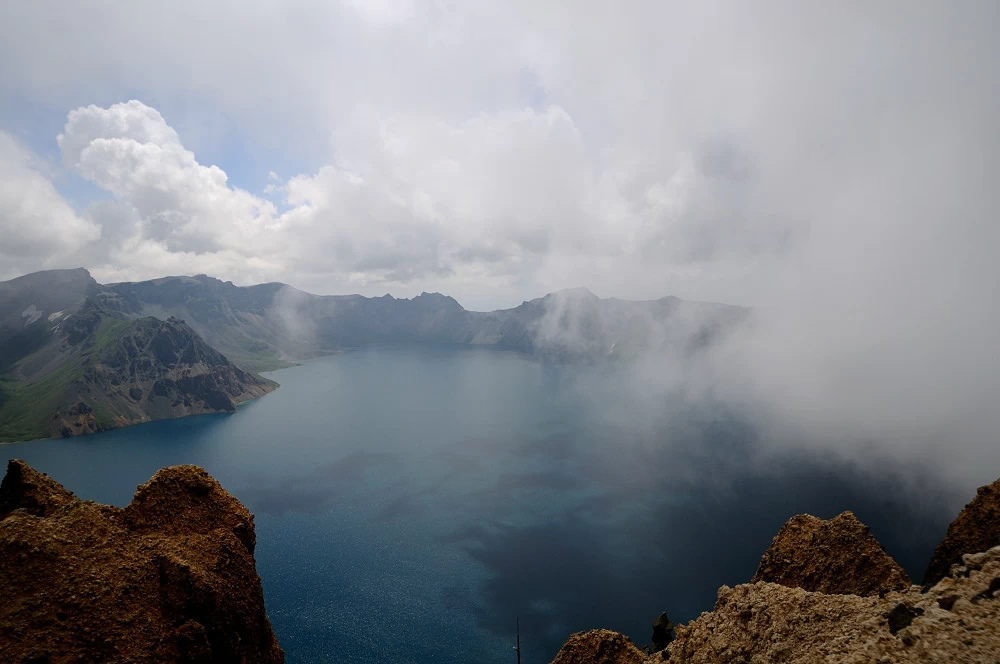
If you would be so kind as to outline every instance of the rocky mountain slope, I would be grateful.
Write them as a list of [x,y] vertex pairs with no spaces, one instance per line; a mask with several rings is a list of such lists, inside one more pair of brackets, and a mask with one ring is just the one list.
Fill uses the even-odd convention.
[[70,662],[155,662],[276,664],[285,661],[265,613],[263,595],[254,560],[255,534],[252,514],[206,473],[193,465],[164,468],[138,489],[131,503],[123,509],[80,500],[49,477],[16,460],[10,462],[0,488],[0,584],[5,599],[0,604],[0,661],[39,664]]
[[[9,360],[0,377],[0,441],[84,434],[140,422],[193,414],[232,411],[238,404],[273,390],[277,384],[238,368],[204,342],[191,328],[178,319],[132,318],[123,313],[116,297],[97,290],[72,308],[51,313],[33,304],[38,313],[34,320],[23,321],[19,339],[28,339],[28,331],[35,335],[32,341],[20,347],[20,355],[10,347],[10,326],[7,337],[0,340]],[[69,306],[66,301],[50,304],[42,300],[42,306]]]
[[792,664],[846,663],[850,664],[923,662],[985,664],[1000,661],[1000,519],[1000,480],[982,489],[952,524],[928,569],[929,585],[910,585],[901,569],[884,551],[865,526],[848,512],[826,521],[804,514],[789,519],[769,547],[752,582],[732,588],[721,586],[715,607],[686,625],[676,626],[676,637],[664,650],[651,653],[637,648],[624,636],[604,629],[572,635],[552,664],[762,664],[776,662]]

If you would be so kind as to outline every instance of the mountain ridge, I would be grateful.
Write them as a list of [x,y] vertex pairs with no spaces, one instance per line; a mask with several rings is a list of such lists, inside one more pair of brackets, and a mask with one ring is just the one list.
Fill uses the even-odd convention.
[[[742,324],[748,310],[728,305],[688,302],[671,296],[645,302],[598,297],[585,288],[568,289],[523,302],[516,307],[487,312],[469,311],[447,294],[423,292],[412,298],[312,294],[278,282],[241,286],[205,275],[163,277],[146,281],[99,284],[86,269],[41,271],[0,283],[0,440],[85,433],[142,421],[207,412],[228,412],[242,401],[269,392],[275,384],[252,373],[286,367],[320,355],[373,345],[416,344],[486,347],[523,353],[548,361],[630,360],[653,354],[689,361]],[[157,344],[196,351],[162,358],[155,353]]]
[[[239,404],[275,389],[276,383],[244,371],[203,341],[190,327],[177,318],[130,317],[123,314],[115,294],[87,288],[83,300],[69,309],[50,312],[33,303],[22,314],[21,328],[11,335],[9,324],[0,337],[0,442],[85,434],[147,421],[201,413],[230,412]],[[65,299],[46,302],[43,306],[67,306]]]

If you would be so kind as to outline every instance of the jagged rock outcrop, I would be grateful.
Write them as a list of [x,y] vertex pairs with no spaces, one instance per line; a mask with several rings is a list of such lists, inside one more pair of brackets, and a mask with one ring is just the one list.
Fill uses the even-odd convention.
[[734,662],[784,662],[790,664],[842,663],[847,664],[926,662],[980,664],[995,664],[1000,658],[1000,546],[985,552],[964,556],[965,565],[924,593],[916,585],[904,592],[891,592],[883,597],[817,593],[765,582],[720,588],[716,607],[687,625],[677,627],[677,638],[666,651],[669,662],[680,664],[720,664]]
[[4,385],[0,385],[0,441],[80,435],[147,421],[197,414],[235,411],[238,404],[271,392],[277,384],[241,369],[208,344],[181,319],[131,318],[120,297],[111,292],[88,296],[76,311],[42,317],[34,326],[41,326],[39,341],[29,353],[17,359],[2,376]]
[[974,499],[968,503],[950,525],[944,538],[936,548],[923,579],[923,584],[933,584],[947,575],[951,565],[959,563],[963,554],[976,551],[983,551],[1000,544],[1000,478],[991,484],[979,488]]
[[608,630],[594,630],[587,632],[582,632],[571,635],[551,664],[642,664],[647,656],[633,644],[630,639],[622,634]]
[[867,527],[851,511],[846,511],[832,519],[825,520],[809,515],[798,515],[789,519],[776,536],[762,558],[751,583],[763,581],[806,590],[831,594],[883,595],[891,590],[903,590],[911,585],[907,574],[885,551]]
[[0,488],[0,583],[0,662],[217,662],[278,664],[284,660],[265,613],[262,591],[253,556],[255,537],[252,514],[203,470],[190,465],[162,469],[138,489],[132,502],[123,509],[80,500],[53,480],[20,461],[12,460]]
[[[929,573],[939,564],[946,570],[922,588],[903,581],[907,578],[869,532],[849,511],[827,521],[804,514],[787,521],[765,554],[753,582],[732,588],[721,586],[715,607],[688,624],[675,626],[676,638],[664,650],[639,660],[649,664],[771,664],[870,664],[943,663],[990,664],[1000,663],[1000,545],[995,546],[1000,480],[982,489],[950,527],[948,535],[935,554]],[[580,664],[620,661],[607,658],[608,645],[628,642],[624,636],[602,631],[573,635],[554,662]],[[629,658],[635,654],[621,646]]]
[[552,664],[644,663],[649,664],[769,664],[776,661],[788,664],[883,664],[930,663],[996,664],[1000,659],[1000,545],[985,552],[963,555],[961,566],[955,566],[949,575],[927,590],[912,585],[903,592],[891,591],[883,597],[812,592],[773,583],[761,582],[720,588],[715,608],[686,625],[676,626],[676,638],[664,651],[639,659],[625,636],[604,630],[573,635]]

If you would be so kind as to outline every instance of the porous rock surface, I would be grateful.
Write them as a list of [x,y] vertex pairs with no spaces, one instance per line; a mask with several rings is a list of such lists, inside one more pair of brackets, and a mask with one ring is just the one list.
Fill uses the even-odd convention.
[[628,637],[613,631],[600,629],[572,634],[554,659],[552,664],[642,664],[647,656],[634,645]]
[[[886,664],[929,663],[1000,664],[1000,545],[962,554],[933,585],[900,587],[895,564],[853,514],[845,513],[827,522],[804,514],[789,520],[765,555],[757,575],[783,579],[785,584],[759,580],[732,588],[721,586],[715,608],[687,624],[675,626],[676,639],[663,651],[635,660],[637,650],[620,645],[613,651],[627,654],[625,659],[608,658],[609,644],[629,643],[626,637],[602,630],[573,636],[553,662],[560,664],[596,664],[606,662],[657,664]],[[981,490],[949,530],[949,538],[957,532],[965,535],[941,543],[959,548],[991,540],[973,536],[976,525],[988,533],[995,523],[997,483]],[[852,551],[877,571],[867,575],[851,565],[848,554]],[[837,572],[846,575],[846,583],[835,584]],[[796,583],[821,588],[823,592],[796,587]]]
[[285,661],[265,613],[262,591],[253,556],[255,536],[252,514],[203,470],[192,465],[163,468],[137,490],[132,502],[123,509],[80,500],[46,475],[15,459],[11,461],[0,489],[0,643],[0,661],[17,663],[152,662],[188,662],[279,663]]
[[825,520],[806,514],[794,516],[786,522],[762,557],[758,569],[751,582],[763,581],[806,590],[831,594],[883,595],[891,590],[903,590],[911,585],[907,574],[884,550],[868,528],[851,511],[846,511],[831,519]]
[[988,551],[964,556],[964,565],[924,593],[917,585],[904,592],[891,592],[882,598],[840,594],[830,595],[764,582],[720,588],[715,608],[685,626],[676,627],[677,637],[665,653],[669,662],[680,664],[719,664],[726,662],[809,664],[821,663],[878,664],[921,662],[994,664],[1000,660],[1000,546]]
[[1000,478],[991,484],[979,488],[974,499],[966,505],[949,527],[945,537],[936,548],[923,579],[923,584],[933,584],[947,575],[951,565],[960,563],[963,554],[978,551],[983,551],[1000,544]]

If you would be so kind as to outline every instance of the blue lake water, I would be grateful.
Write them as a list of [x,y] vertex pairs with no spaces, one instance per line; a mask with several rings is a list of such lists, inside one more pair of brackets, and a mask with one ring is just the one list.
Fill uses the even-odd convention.
[[652,620],[662,610],[683,621],[711,608],[718,585],[748,581],[771,538],[790,515],[804,511],[827,517],[852,508],[911,574],[918,575],[962,499],[927,481],[919,501],[909,500],[913,469],[886,469],[875,475],[858,465],[807,452],[762,453],[752,420],[716,404],[689,403],[635,380],[625,367],[548,365],[516,354],[482,350],[377,348],[330,356],[269,374],[282,388],[232,414],[156,422],[77,439],[42,441],[3,446],[6,456],[23,458],[82,497],[120,505],[161,466],[185,463],[202,465],[256,514],[257,558],[270,619],[290,664],[318,662],[511,663],[515,618],[520,617],[524,662],[548,662],[570,632],[597,627],[617,629],[644,643]]

